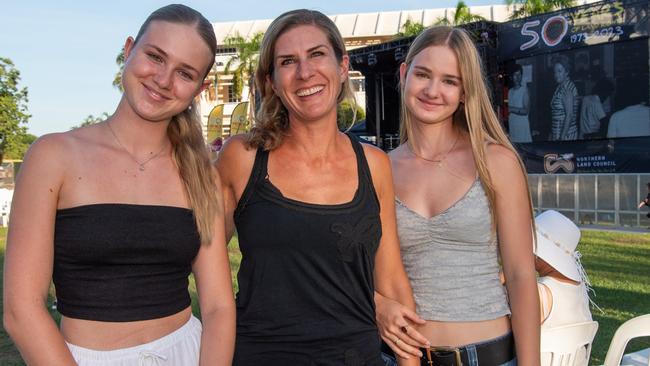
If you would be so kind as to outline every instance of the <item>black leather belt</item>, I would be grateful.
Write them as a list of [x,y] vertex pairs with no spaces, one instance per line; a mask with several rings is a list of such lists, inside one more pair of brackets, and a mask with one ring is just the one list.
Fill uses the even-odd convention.
[[[511,332],[509,334],[481,343],[474,345],[476,349],[476,354],[479,366],[497,366],[512,360],[515,356],[514,339]],[[423,355],[421,358],[421,366],[470,366],[469,362],[468,349],[471,345],[459,347],[432,347],[428,349],[421,348]]]

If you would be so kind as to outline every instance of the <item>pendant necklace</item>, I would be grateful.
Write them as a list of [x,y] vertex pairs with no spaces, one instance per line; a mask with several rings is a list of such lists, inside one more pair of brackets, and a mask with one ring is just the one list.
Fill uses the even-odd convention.
[[412,155],[416,157],[425,161],[433,163],[437,163],[438,166],[442,166],[444,161],[451,152],[452,152],[456,145],[459,139],[460,134],[457,134],[456,138],[450,149],[443,155],[438,159],[434,159],[426,158],[417,154],[414,150],[409,142],[406,143],[408,149]]
[[106,124],[109,130],[115,139],[118,144],[129,156],[132,160],[138,164],[139,171],[145,171],[145,165],[152,160],[158,156],[163,152],[167,145],[165,143],[163,146],[158,152],[142,162],[138,161],[134,155],[130,152],[126,148],[121,142],[115,133],[111,126],[109,121],[107,121]]

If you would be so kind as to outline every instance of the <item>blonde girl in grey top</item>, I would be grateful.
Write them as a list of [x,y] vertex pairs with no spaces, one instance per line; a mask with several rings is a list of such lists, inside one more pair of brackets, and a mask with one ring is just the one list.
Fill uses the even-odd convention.
[[[460,29],[440,26],[427,29],[415,39],[400,70],[402,98],[401,145],[391,153],[396,196],[398,230],[403,260],[414,292],[417,315],[380,295],[376,296],[378,322],[383,339],[397,353],[400,365],[419,365],[418,355],[425,353],[440,354],[420,349],[419,335],[424,336],[435,350],[442,346],[458,348],[464,364],[487,366],[503,364],[539,365],[539,309],[534,266],[531,205],[523,165],[495,116],[487,94],[477,51],[468,35]],[[511,348],[508,355],[496,356],[491,347],[507,338],[512,346],[511,332],[514,337],[515,359]],[[505,288],[498,280],[501,265],[507,279]]]

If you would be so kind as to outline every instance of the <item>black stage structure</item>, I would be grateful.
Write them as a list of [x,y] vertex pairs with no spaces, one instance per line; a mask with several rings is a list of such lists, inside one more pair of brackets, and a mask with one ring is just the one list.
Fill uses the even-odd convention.
[[[479,22],[461,26],[472,35],[480,54],[491,90],[494,108],[523,158],[529,173],[646,173],[650,171],[650,85],[649,68],[650,0],[601,1],[600,2],[504,23]],[[399,129],[399,106],[398,69],[412,41],[412,37],[353,50],[349,53],[353,69],[360,71],[366,77],[366,134],[376,137],[377,144],[387,150],[396,146],[394,139]],[[515,89],[510,77],[517,69],[522,75],[522,84],[529,97],[529,110],[524,122],[510,117],[508,103],[514,103]],[[553,131],[564,124],[569,108],[575,116],[576,133],[559,136]]]

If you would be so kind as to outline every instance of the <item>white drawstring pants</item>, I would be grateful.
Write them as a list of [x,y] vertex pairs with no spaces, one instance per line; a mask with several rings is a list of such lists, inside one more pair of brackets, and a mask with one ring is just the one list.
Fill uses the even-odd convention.
[[68,343],[67,344],[78,366],[195,366],[199,365],[199,357],[202,326],[199,320],[192,315],[188,322],[178,329],[163,337],[148,343],[128,348],[106,351],[101,351],[84,348]]

